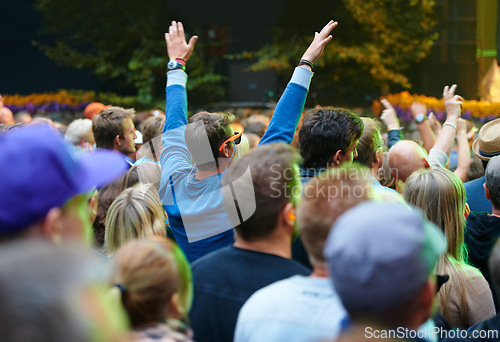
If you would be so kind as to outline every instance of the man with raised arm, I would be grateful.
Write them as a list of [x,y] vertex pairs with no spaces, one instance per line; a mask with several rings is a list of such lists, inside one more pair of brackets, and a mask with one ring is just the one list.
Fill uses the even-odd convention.
[[[241,134],[234,132],[230,125],[234,118],[232,114],[211,113],[203,112],[193,115],[188,122],[186,84],[187,80],[186,65],[194,49],[198,36],[193,36],[187,43],[182,23],[173,21],[165,37],[169,58],[166,93],[166,123],[163,130],[161,160],[162,172],[160,194],[175,238],[191,262],[209,252],[234,243],[233,227],[222,205],[221,176],[231,163],[235,149],[241,138]],[[315,34],[314,40],[303,55],[277,105],[271,122],[259,145],[275,142],[291,142],[305,103],[310,81],[313,75],[312,66],[322,53],[324,47],[332,38],[330,32],[338,23],[331,20],[320,32]]]

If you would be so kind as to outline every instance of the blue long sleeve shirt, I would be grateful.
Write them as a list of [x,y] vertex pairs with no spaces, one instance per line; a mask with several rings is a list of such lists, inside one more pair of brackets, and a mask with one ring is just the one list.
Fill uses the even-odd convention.
[[[187,94],[186,90],[187,74],[181,70],[175,70],[168,73],[166,92],[166,121],[163,131],[162,139],[160,195],[173,233],[177,242],[191,262],[212,251],[234,243],[233,228],[222,202],[221,175],[215,175],[202,179],[195,178],[196,170],[191,161],[191,156],[187,148],[184,135],[185,128],[188,123],[187,114]],[[273,116],[266,132],[260,141],[259,145],[275,142],[291,143],[296,128],[304,107],[309,85],[313,74],[310,70],[298,66],[277,105]],[[207,146],[207,156],[213,159],[211,149]]]

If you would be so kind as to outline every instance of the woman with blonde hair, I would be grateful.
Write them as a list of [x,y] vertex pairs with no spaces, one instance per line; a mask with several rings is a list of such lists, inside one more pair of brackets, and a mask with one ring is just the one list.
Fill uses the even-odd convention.
[[423,170],[415,172],[408,178],[403,195],[407,202],[422,209],[429,220],[433,222],[443,230],[447,239],[448,246],[446,254],[441,257],[436,266],[435,273],[441,275],[449,275],[449,281],[443,285],[438,294],[438,305],[441,313],[451,327],[468,328],[474,324],[495,316],[495,309],[492,294],[488,284],[479,270],[467,264],[467,253],[464,243],[464,237],[466,202],[466,196],[463,184],[458,177],[448,170],[443,168]]
[[139,184],[124,190],[113,202],[109,208],[106,218],[104,242],[105,254],[111,257],[119,247],[129,240],[138,239],[142,239],[154,236],[166,237],[166,231],[165,214],[157,191],[154,186],[147,184]]
[[160,168],[159,164],[146,162],[146,163],[135,165],[131,168],[121,177],[99,190],[98,195],[97,208],[93,225],[94,229],[94,248],[100,252],[103,252],[105,230],[107,214],[111,205],[118,195],[126,189],[138,184],[151,184],[159,191],[160,175]]
[[113,291],[119,295],[122,304],[129,317],[133,333],[133,340],[143,342],[150,341],[167,342],[182,341],[192,341],[192,332],[183,321],[187,316],[192,300],[192,275],[188,261],[178,246],[170,240],[159,237],[154,237],[147,239],[130,241],[119,248],[113,259],[111,264],[109,282],[114,286]]

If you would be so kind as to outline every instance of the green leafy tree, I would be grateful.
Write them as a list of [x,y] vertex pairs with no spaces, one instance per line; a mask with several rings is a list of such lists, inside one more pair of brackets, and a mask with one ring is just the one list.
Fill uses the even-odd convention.
[[[34,0],[35,8],[41,13],[44,20],[44,28],[42,35],[51,39],[50,43],[43,44],[37,43],[42,51],[50,58],[58,62],[77,68],[89,68],[104,79],[112,80],[117,92],[134,89],[140,103],[146,106],[154,104],[164,95],[166,65],[168,61],[163,34],[168,28],[170,21],[166,18],[174,18],[178,15],[162,0],[151,0],[144,2],[133,0]],[[217,60],[203,57],[203,42],[198,47],[189,65],[190,77],[189,87],[195,100],[204,101],[210,93],[210,99],[224,96],[224,77],[214,72]]]
[[411,89],[412,84],[407,74],[408,70],[428,55],[437,36],[432,30],[436,22],[433,10],[436,1],[428,0],[342,0],[338,1],[326,0],[315,0],[309,7],[301,0],[288,0],[276,27],[273,31],[273,43],[266,45],[257,52],[243,52],[230,58],[243,59],[248,58],[257,60],[250,69],[255,70],[270,68],[287,75],[298,62],[296,58],[301,55],[311,38],[310,32],[317,30],[330,19],[338,20],[340,26],[333,31],[334,40],[325,48],[325,52],[315,67],[318,69],[312,86],[318,97],[317,102],[346,101],[362,103],[367,94],[377,95],[382,90],[390,87]]

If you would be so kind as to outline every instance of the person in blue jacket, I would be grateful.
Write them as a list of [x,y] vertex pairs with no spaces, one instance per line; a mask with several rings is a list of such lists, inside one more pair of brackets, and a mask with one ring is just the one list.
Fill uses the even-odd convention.
[[[222,204],[221,176],[231,164],[235,151],[235,146],[241,139],[241,133],[234,132],[230,125],[235,117],[231,114],[201,112],[192,116],[188,124],[186,84],[187,80],[186,65],[193,51],[198,37],[193,35],[187,43],[182,23],[173,21],[165,37],[169,59],[166,92],[166,121],[163,131],[162,139],[160,195],[176,240],[191,262],[204,255],[234,242],[233,227]],[[331,20],[320,33],[316,32],[314,40],[303,55],[275,109],[273,117],[258,146],[275,142],[283,142],[290,144],[303,110],[310,82],[313,75],[313,64],[320,56],[324,47],[332,38],[330,32],[338,23]]]

